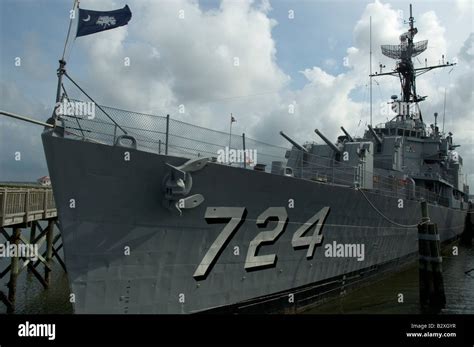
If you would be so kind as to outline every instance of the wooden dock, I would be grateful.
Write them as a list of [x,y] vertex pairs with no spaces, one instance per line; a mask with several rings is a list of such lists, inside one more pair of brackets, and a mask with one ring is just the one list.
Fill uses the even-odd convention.
[[[33,274],[46,290],[49,286],[53,261],[56,260],[66,272],[65,264],[58,253],[62,246],[56,207],[51,187],[45,187],[33,185],[0,185],[0,232],[7,242],[3,244],[2,250],[13,245],[17,248],[22,244],[37,247],[38,253],[29,258],[25,256],[11,256],[9,265],[4,269],[0,269],[0,280],[9,274],[8,289],[7,294],[0,288],[0,299],[7,307],[8,312],[14,312],[15,308],[16,285],[18,277],[24,269]],[[44,267],[44,276],[38,267],[41,263]],[[41,248],[46,242],[45,248],[41,253]],[[56,234],[54,226],[58,228]]]

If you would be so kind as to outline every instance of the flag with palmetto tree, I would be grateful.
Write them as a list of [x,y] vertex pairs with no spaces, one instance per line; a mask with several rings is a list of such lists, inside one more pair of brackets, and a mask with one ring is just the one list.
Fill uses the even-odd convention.
[[123,9],[108,11],[98,11],[79,9],[79,17],[76,36],[78,37],[116,28],[122,26],[127,25],[132,15],[132,14],[127,4]]

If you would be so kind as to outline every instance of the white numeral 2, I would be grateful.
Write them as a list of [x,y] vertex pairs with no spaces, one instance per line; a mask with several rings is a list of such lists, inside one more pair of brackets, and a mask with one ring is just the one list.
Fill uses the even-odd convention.
[[286,209],[283,207],[270,207],[261,214],[257,219],[257,224],[259,228],[266,226],[271,219],[278,219],[278,224],[273,230],[260,232],[250,243],[244,268],[247,270],[275,265],[277,258],[276,254],[256,256],[257,250],[261,244],[268,243],[274,243],[283,232],[288,222],[288,217]]

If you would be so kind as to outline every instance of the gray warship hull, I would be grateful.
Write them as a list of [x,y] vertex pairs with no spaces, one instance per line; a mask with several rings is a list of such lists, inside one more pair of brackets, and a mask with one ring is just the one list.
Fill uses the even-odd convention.
[[[188,159],[58,137],[51,131],[44,131],[42,138],[59,216],[66,264],[76,313],[190,313],[244,306],[259,302],[271,301],[286,309],[298,305],[299,293],[314,288],[343,288],[355,277],[360,283],[369,274],[384,268],[393,271],[416,257],[418,244],[416,227],[405,228],[388,222],[381,214],[400,224],[415,225],[422,219],[418,200],[405,199],[401,209],[398,197],[376,194],[367,189],[364,193],[357,189],[229,166],[211,162],[192,173],[192,187],[189,194],[200,194],[205,199],[197,207],[180,210],[166,207],[163,203],[166,199],[162,184],[170,171],[170,165],[177,167]],[[429,214],[438,227],[441,241],[455,239],[462,231],[466,212],[429,203]],[[298,236],[307,238],[302,247],[295,247],[295,233],[318,213],[325,215],[319,219],[319,239],[310,246],[311,230]],[[328,245],[336,244],[364,245],[364,257],[328,255]],[[263,213],[270,207],[280,215],[277,222]],[[219,211],[230,212],[229,207],[241,212],[238,216],[218,215]],[[304,302],[316,302],[321,295],[307,295]],[[124,151],[128,151],[128,160],[124,160]],[[228,230],[229,221],[235,225]]]

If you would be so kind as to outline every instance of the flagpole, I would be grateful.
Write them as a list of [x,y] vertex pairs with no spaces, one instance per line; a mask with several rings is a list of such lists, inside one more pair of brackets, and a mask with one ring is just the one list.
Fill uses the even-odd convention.
[[232,130],[233,116],[231,112],[230,122],[230,126],[229,139],[229,151],[231,148],[231,142]]
[[61,101],[61,92],[62,78],[65,72],[65,68],[66,62],[62,59],[60,60],[59,61],[59,67],[57,71],[58,80],[56,96],[56,103],[57,103]]
[[[70,14],[70,19],[66,38],[62,56],[60,60],[59,61],[59,67],[57,71],[58,81],[56,95],[56,104],[61,101],[61,94],[62,78],[65,72],[65,69],[66,61],[64,60],[65,56],[66,49],[70,34],[72,25],[72,22],[75,17],[75,14],[73,18]],[[74,12],[79,3],[79,0],[74,0],[72,10]],[[55,112],[57,107],[56,105],[55,110]]]
[[[91,16],[90,14],[81,21],[80,18],[83,11],[88,13],[97,12],[99,11],[79,10],[77,21],[77,29],[75,35],[75,37],[88,35],[100,31],[107,30],[126,25],[131,18],[132,14],[128,6],[126,4],[123,9],[112,11],[103,12],[101,13],[114,14],[114,17],[104,16],[104,18],[109,18],[110,22],[113,18],[113,23],[106,23],[104,22],[102,26],[98,26],[99,20],[94,24],[85,28],[82,21],[86,22],[90,20]],[[61,101],[61,88],[63,88],[62,80],[64,75],[86,95],[92,100],[68,75],[65,68],[66,64],[65,58],[67,46],[71,32],[73,19],[76,19],[76,9],[79,9],[79,0],[74,0],[72,9],[70,12],[70,20],[66,39],[61,59],[59,61],[59,67],[57,71],[58,80],[56,96],[56,103],[52,118],[56,122],[58,119],[57,111]],[[79,33],[80,28],[84,29]],[[121,128],[124,132],[126,135],[126,131]]]
[[79,7],[79,0],[74,0],[72,10],[74,13],[74,18],[73,16],[72,18],[70,14],[70,18],[68,29],[64,47],[62,56],[61,60],[64,60],[66,49],[70,34],[72,26],[72,22],[75,17],[75,14],[76,6]]

